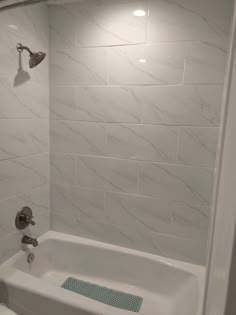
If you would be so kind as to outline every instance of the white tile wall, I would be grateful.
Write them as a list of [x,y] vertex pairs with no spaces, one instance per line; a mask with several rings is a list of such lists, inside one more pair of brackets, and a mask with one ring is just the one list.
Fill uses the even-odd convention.
[[178,161],[181,163],[200,165],[212,167],[212,169],[215,165],[215,162],[217,146],[218,135],[219,131],[218,128],[200,128],[184,127],[180,129],[179,143],[178,152]]
[[187,84],[199,84],[203,83],[208,84],[219,84],[224,82],[225,69],[227,57],[227,41],[223,40],[214,40],[216,41],[211,41],[191,42],[187,44],[186,58],[185,71],[184,82]]
[[83,187],[105,190],[106,191],[117,191],[131,193],[137,193],[138,164],[138,163],[129,160],[106,158],[97,157],[81,156],[77,156],[77,184]]
[[114,84],[178,84],[182,82],[183,78],[183,73],[185,49],[185,43],[162,43],[160,44],[153,44],[133,46],[126,46],[114,47],[110,49],[109,83]]
[[[36,237],[48,230],[50,224],[49,219],[50,215],[49,170],[49,99],[48,95],[49,89],[48,64],[48,10],[45,4],[39,4],[17,7],[7,10],[0,10],[0,93],[1,97],[0,106],[0,216],[0,263],[18,251],[21,247],[22,233],[15,229],[15,214],[24,206],[31,206],[34,213],[36,224],[31,230],[32,235]],[[47,52],[47,57],[41,65],[34,69],[30,70],[28,64],[29,59],[27,53],[22,53],[20,66],[16,46],[19,41],[33,49]]]
[[103,48],[82,48],[80,49],[75,48],[71,49],[55,49],[55,51],[51,51],[51,65],[50,74],[52,79],[54,83],[58,84],[71,85],[102,84],[107,83],[107,51]]
[[[205,258],[218,133],[225,66],[227,57],[227,44],[233,0],[207,0],[152,0],[148,1],[124,0],[88,0],[73,4],[50,6],[51,61],[50,68],[50,89],[51,135],[52,227],[57,230],[196,263],[204,264]],[[140,18],[133,14],[135,10],[143,10],[145,14]]]
[[228,0],[223,2],[220,0],[200,0],[196,1],[192,0],[172,0],[168,1],[162,0],[149,0],[149,11],[150,16],[148,24],[148,39],[150,42],[171,41],[181,41],[204,40],[226,36],[229,30],[230,22],[229,16],[232,2]]
[[169,162],[174,162],[176,158],[176,154],[178,135],[178,128],[170,126],[138,125],[118,124],[110,124],[107,128],[107,155],[116,157],[120,157],[134,159],[145,160],[149,160]]

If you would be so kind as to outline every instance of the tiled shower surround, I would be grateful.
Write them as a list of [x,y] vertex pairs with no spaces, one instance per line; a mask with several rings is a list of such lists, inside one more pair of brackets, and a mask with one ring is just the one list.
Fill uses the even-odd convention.
[[38,4],[16,7],[6,10],[0,9],[0,263],[19,250],[22,233],[17,231],[14,224],[16,212],[26,205],[32,207],[37,224],[32,230],[32,235],[40,235],[49,229],[50,208],[49,177],[49,93],[48,59],[37,68],[30,70],[28,64],[29,60],[28,53],[22,53],[21,58],[16,49],[16,43],[21,42],[36,51],[41,50],[48,53],[48,9],[46,4]]
[[[51,229],[156,254],[201,264],[205,263],[212,190],[225,68],[227,57],[229,29],[233,0],[148,0],[144,1],[126,0],[81,0],[65,5],[58,5],[62,0],[50,0],[50,7],[43,3],[21,6],[6,10],[0,9],[0,263],[19,250],[22,233],[15,230],[14,221],[16,212],[25,205],[32,206],[37,224],[30,230],[34,237]],[[29,46],[32,50],[47,52],[47,58],[37,67],[30,70],[28,66],[28,55],[25,51],[20,57],[15,49],[18,42]],[[49,166],[48,152],[51,152],[51,177],[49,181]],[[50,107],[49,102],[49,71],[50,75]],[[51,185],[51,214],[50,209],[50,181]],[[49,121],[51,132],[49,140]]]
[[50,102],[51,154],[51,195],[52,229],[144,251],[201,264],[205,263],[212,190],[214,175],[224,78],[233,0],[151,0],[147,1],[119,0],[87,0],[71,4],[50,6]]

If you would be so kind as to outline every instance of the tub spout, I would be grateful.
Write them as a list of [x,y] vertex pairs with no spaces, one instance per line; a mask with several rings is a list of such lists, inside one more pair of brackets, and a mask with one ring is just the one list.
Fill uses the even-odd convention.
[[33,247],[37,247],[39,245],[37,239],[32,238],[26,235],[24,236],[23,237],[21,242],[24,244],[33,245]]

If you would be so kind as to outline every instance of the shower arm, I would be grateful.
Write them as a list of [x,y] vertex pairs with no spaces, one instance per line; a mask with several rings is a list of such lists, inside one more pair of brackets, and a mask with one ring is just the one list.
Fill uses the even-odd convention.
[[35,54],[26,46],[24,46],[20,43],[18,43],[16,47],[19,53],[22,53],[23,50],[27,50],[30,56],[33,56]]

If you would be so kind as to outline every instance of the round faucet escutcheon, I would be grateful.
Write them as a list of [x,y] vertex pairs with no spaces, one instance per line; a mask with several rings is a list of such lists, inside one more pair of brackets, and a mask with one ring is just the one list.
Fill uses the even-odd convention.
[[35,222],[33,220],[33,213],[31,208],[27,206],[25,206],[19,211],[18,212],[15,219],[15,225],[17,229],[22,230],[26,228],[31,224],[31,225],[35,225]]

